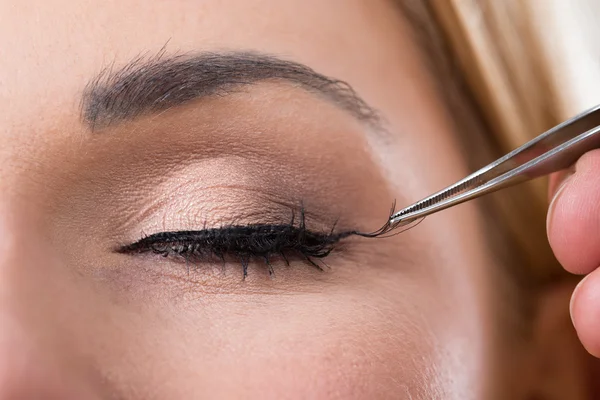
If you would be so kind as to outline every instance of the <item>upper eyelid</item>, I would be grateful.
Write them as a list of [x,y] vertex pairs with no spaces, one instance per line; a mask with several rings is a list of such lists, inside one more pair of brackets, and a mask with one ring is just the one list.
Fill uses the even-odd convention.
[[[133,168],[124,168],[122,161],[125,155],[140,153],[140,156],[130,157],[136,162],[148,162],[154,148],[158,149],[163,142],[162,138],[152,147],[148,144],[142,144],[150,151],[142,151],[132,147],[122,148],[121,156],[114,156],[115,166],[106,171],[114,171],[123,168],[123,173],[119,182],[110,181],[110,185],[123,185],[122,187],[128,189],[133,186],[138,190],[134,199],[127,195],[127,190],[121,190],[115,186],[113,192],[120,193],[119,203],[132,202],[128,207],[134,211],[134,207],[143,210],[149,210],[148,203],[163,200],[163,205],[159,208],[155,208],[144,216],[138,213],[132,218],[123,218],[119,223],[117,232],[107,237],[116,239],[119,243],[139,236],[141,232],[150,232],[165,228],[176,230],[183,228],[187,229],[202,225],[208,214],[218,216],[210,222],[221,221],[223,216],[228,220],[237,210],[237,206],[223,207],[223,203],[215,203],[217,208],[211,210],[210,204],[218,197],[222,197],[224,192],[206,190],[201,186],[205,181],[204,177],[217,176],[220,166],[213,171],[207,171],[203,163],[216,161],[211,155],[202,153],[202,147],[195,146],[188,146],[189,153],[180,154],[191,161],[177,164],[174,162],[179,156],[176,151],[161,150],[160,156],[164,155],[170,162],[163,165],[177,165],[177,172],[173,174],[173,168],[164,168],[160,165],[148,176],[145,184],[135,186],[134,180],[139,181],[138,173],[141,169],[142,164]],[[310,202],[323,212],[324,216],[322,220],[326,223],[330,221],[337,208],[335,201],[329,201],[332,197],[328,194],[314,194],[314,187],[319,187],[328,182],[312,175],[312,170],[306,173],[300,171],[291,182],[295,185],[277,187],[278,183],[262,185],[268,197],[272,193],[278,195],[282,194],[287,198],[297,198],[306,195]],[[246,164],[234,165],[237,170],[230,176],[234,179],[224,178],[225,183],[233,181],[247,183],[254,186],[255,176],[264,181],[269,178],[269,183],[276,182],[276,175],[268,171],[272,169],[263,169],[256,173],[246,168],[247,164],[252,163],[258,165],[263,159],[249,160]],[[357,123],[331,108],[340,121],[333,119],[333,125],[342,127],[333,133],[341,132],[345,135],[346,129],[358,135]],[[240,193],[239,199],[245,210],[251,208],[257,209],[264,202],[252,193],[246,194]],[[288,166],[282,167],[291,170],[302,169],[302,165],[297,164],[303,161],[295,158],[301,156],[301,151],[298,155],[293,154]],[[173,188],[185,181],[194,182],[194,186],[184,186],[183,191],[174,197],[172,193]],[[307,124],[311,133],[325,132],[323,126],[310,120]],[[269,125],[272,120],[266,119],[268,131],[277,132],[283,129],[273,119],[273,125]],[[176,138],[184,138],[187,121],[183,121],[183,129],[179,132],[174,133],[175,142],[180,143],[183,142]],[[152,133],[157,131],[157,137],[168,137],[163,132],[162,136],[158,136],[162,128],[155,126],[151,127]],[[228,152],[220,159],[231,165]],[[332,167],[331,173],[319,175],[340,176]],[[198,115],[194,114],[192,119],[203,117],[205,110]],[[137,145],[138,137],[128,142],[128,144]],[[319,182],[319,185],[310,186],[309,180]],[[252,145],[252,140],[244,144],[250,149]],[[251,222],[260,221],[263,217],[257,216],[260,218],[250,220]],[[333,187],[331,192],[338,193],[337,187]],[[240,220],[246,222],[246,217],[242,215]],[[317,107],[316,105],[307,100],[307,104]],[[245,120],[244,115],[240,115],[240,120]],[[352,222],[352,218],[346,218],[347,222]],[[265,155],[271,147],[266,147]],[[258,174],[262,173],[266,174],[264,178]],[[203,141],[196,138],[198,144]],[[226,197],[230,198],[229,193],[225,193]],[[174,215],[178,216],[172,219],[168,219]],[[168,117],[175,118],[176,114]],[[242,102],[247,101],[241,97]],[[218,126],[218,121],[213,122]],[[267,114],[265,118],[271,118]],[[331,156],[337,156],[336,152]],[[135,205],[132,200],[138,202]],[[196,153],[201,157],[197,158]],[[112,244],[106,241],[107,245]],[[116,240],[112,240],[113,245]],[[199,137],[204,135],[195,135]]]

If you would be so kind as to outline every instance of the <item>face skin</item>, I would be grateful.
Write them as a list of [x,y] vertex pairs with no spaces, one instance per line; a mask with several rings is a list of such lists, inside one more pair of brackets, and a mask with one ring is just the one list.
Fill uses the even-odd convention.
[[[467,174],[447,118],[435,95],[400,12],[388,1],[334,0],[261,0],[149,2],[132,1],[74,2],[61,1],[7,2],[0,3],[0,109],[0,398],[118,399],[229,398],[334,398],[481,399],[499,392],[490,378],[499,358],[489,269],[495,265],[484,244],[477,208],[467,204],[427,219],[417,228],[388,239],[351,238],[324,260],[329,268],[319,271],[298,257],[273,262],[275,274],[270,278],[264,261],[253,259],[244,281],[240,261],[206,262],[188,268],[178,259],[150,254],[119,254],[115,249],[157,232],[193,230],[236,224],[289,222],[290,208],[303,202],[310,229],[329,229],[338,218],[338,230],[374,231],[384,223],[394,198],[401,207],[451,183]],[[269,54],[310,67],[319,74],[348,82],[368,104],[379,111],[386,129],[358,118],[333,99],[282,79],[261,80],[224,94],[210,96],[124,120],[107,118],[93,128],[80,108],[83,91],[106,67],[117,71],[137,57],[150,61],[162,51],[167,59],[177,53],[192,57],[206,52],[247,51]]]

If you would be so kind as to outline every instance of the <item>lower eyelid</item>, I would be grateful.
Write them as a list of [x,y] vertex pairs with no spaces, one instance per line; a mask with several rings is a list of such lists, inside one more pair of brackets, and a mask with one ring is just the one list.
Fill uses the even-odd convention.
[[[322,292],[324,285],[338,285],[344,282],[337,271],[349,268],[348,262],[335,260],[329,263],[330,267],[324,273],[299,261],[290,261],[290,268],[278,261],[274,264],[274,275],[269,275],[264,263],[252,261],[248,267],[248,276],[243,278],[239,262],[209,263],[200,265],[186,264],[184,260],[176,261],[149,256],[131,260],[125,264],[131,267],[123,269],[122,267],[103,272],[104,280],[112,283],[115,289],[140,298],[155,299],[158,295],[168,301],[178,301],[186,299],[202,299],[204,295],[233,296],[243,296],[243,305],[248,301],[246,296],[263,296],[282,295],[287,296],[302,293]],[[261,298],[251,297],[257,301]]]
[[234,268],[244,280],[251,270],[269,276],[276,276],[278,271],[282,269],[296,269],[301,266],[306,267],[319,272],[325,271],[329,266],[319,260],[312,260],[314,265],[302,258],[290,255],[283,257],[279,255],[275,255],[268,258],[268,263],[266,258],[262,256],[256,256],[240,257],[229,255],[222,258],[210,257],[202,257],[188,256],[176,254],[170,254],[166,256],[154,254],[146,254],[151,262],[155,262],[161,259],[171,264],[175,263],[188,271],[193,271],[197,273],[204,273],[209,271],[225,273],[229,269]]
[[184,295],[199,296],[206,294],[257,295],[288,295],[303,292],[321,292],[324,285],[338,285],[346,282],[348,273],[353,274],[356,269],[356,262],[336,251],[322,266],[323,272],[299,259],[290,259],[288,267],[283,259],[276,258],[272,259],[273,272],[271,276],[263,259],[253,258],[248,263],[248,275],[244,277],[240,261],[232,257],[224,261],[216,260],[194,264],[182,258],[165,258],[152,254],[142,254],[138,257],[118,261],[119,267],[103,273],[106,279],[113,281],[128,292],[139,290],[147,291],[147,296],[155,297],[159,293],[175,290],[176,296]]

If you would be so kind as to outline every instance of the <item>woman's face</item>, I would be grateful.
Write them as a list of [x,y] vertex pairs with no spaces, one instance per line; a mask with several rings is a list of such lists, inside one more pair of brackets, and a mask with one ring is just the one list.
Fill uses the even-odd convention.
[[[215,240],[248,233],[234,226],[253,224],[289,226],[293,209],[298,222],[303,208],[307,230],[319,232],[352,230],[374,231],[384,223],[394,198],[401,207],[455,181],[467,172],[444,114],[402,16],[390,1],[334,0],[256,0],[152,2],[130,1],[46,1],[1,3],[0,12],[0,306],[0,398],[91,398],[164,399],[191,398],[429,398],[451,399],[482,398],[490,387],[490,367],[496,359],[489,282],[490,258],[485,251],[476,208],[468,204],[427,219],[415,229],[387,239],[347,238],[326,258],[311,258],[324,269],[315,268],[299,251],[288,251],[289,267],[279,254],[268,254],[273,276],[260,250],[249,250],[251,257],[240,256],[239,248],[205,248]],[[197,246],[214,257],[191,257],[117,251],[153,233],[194,230],[209,238]],[[224,263],[213,256],[223,249]]]

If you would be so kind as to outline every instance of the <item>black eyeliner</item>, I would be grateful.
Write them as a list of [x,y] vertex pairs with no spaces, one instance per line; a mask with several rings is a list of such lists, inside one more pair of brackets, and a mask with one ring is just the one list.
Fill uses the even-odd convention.
[[248,265],[251,259],[260,260],[266,263],[270,274],[274,274],[270,259],[277,257],[282,259],[289,265],[288,258],[293,257],[300,258],[316,268],[323,269],[315,260],[328,256],[340,240],[357,233],[353,231],[334,232],[335,225],[328,232],[318,232],[307,229],[302,211],[299,223],[295,225],[293,217],[289,224],[261,224],[235,225],[192,231],[175,231],[158,233],[147,236],[136,242],[117,248],[117,252],[126,254],[145,253],[150,252],[164,256],[179,256],[191,261],[204,261],[214,259],[218,259],[224,262],[226,257],[233,257],[241,262],[243,270],[243,277],[247,276]]

